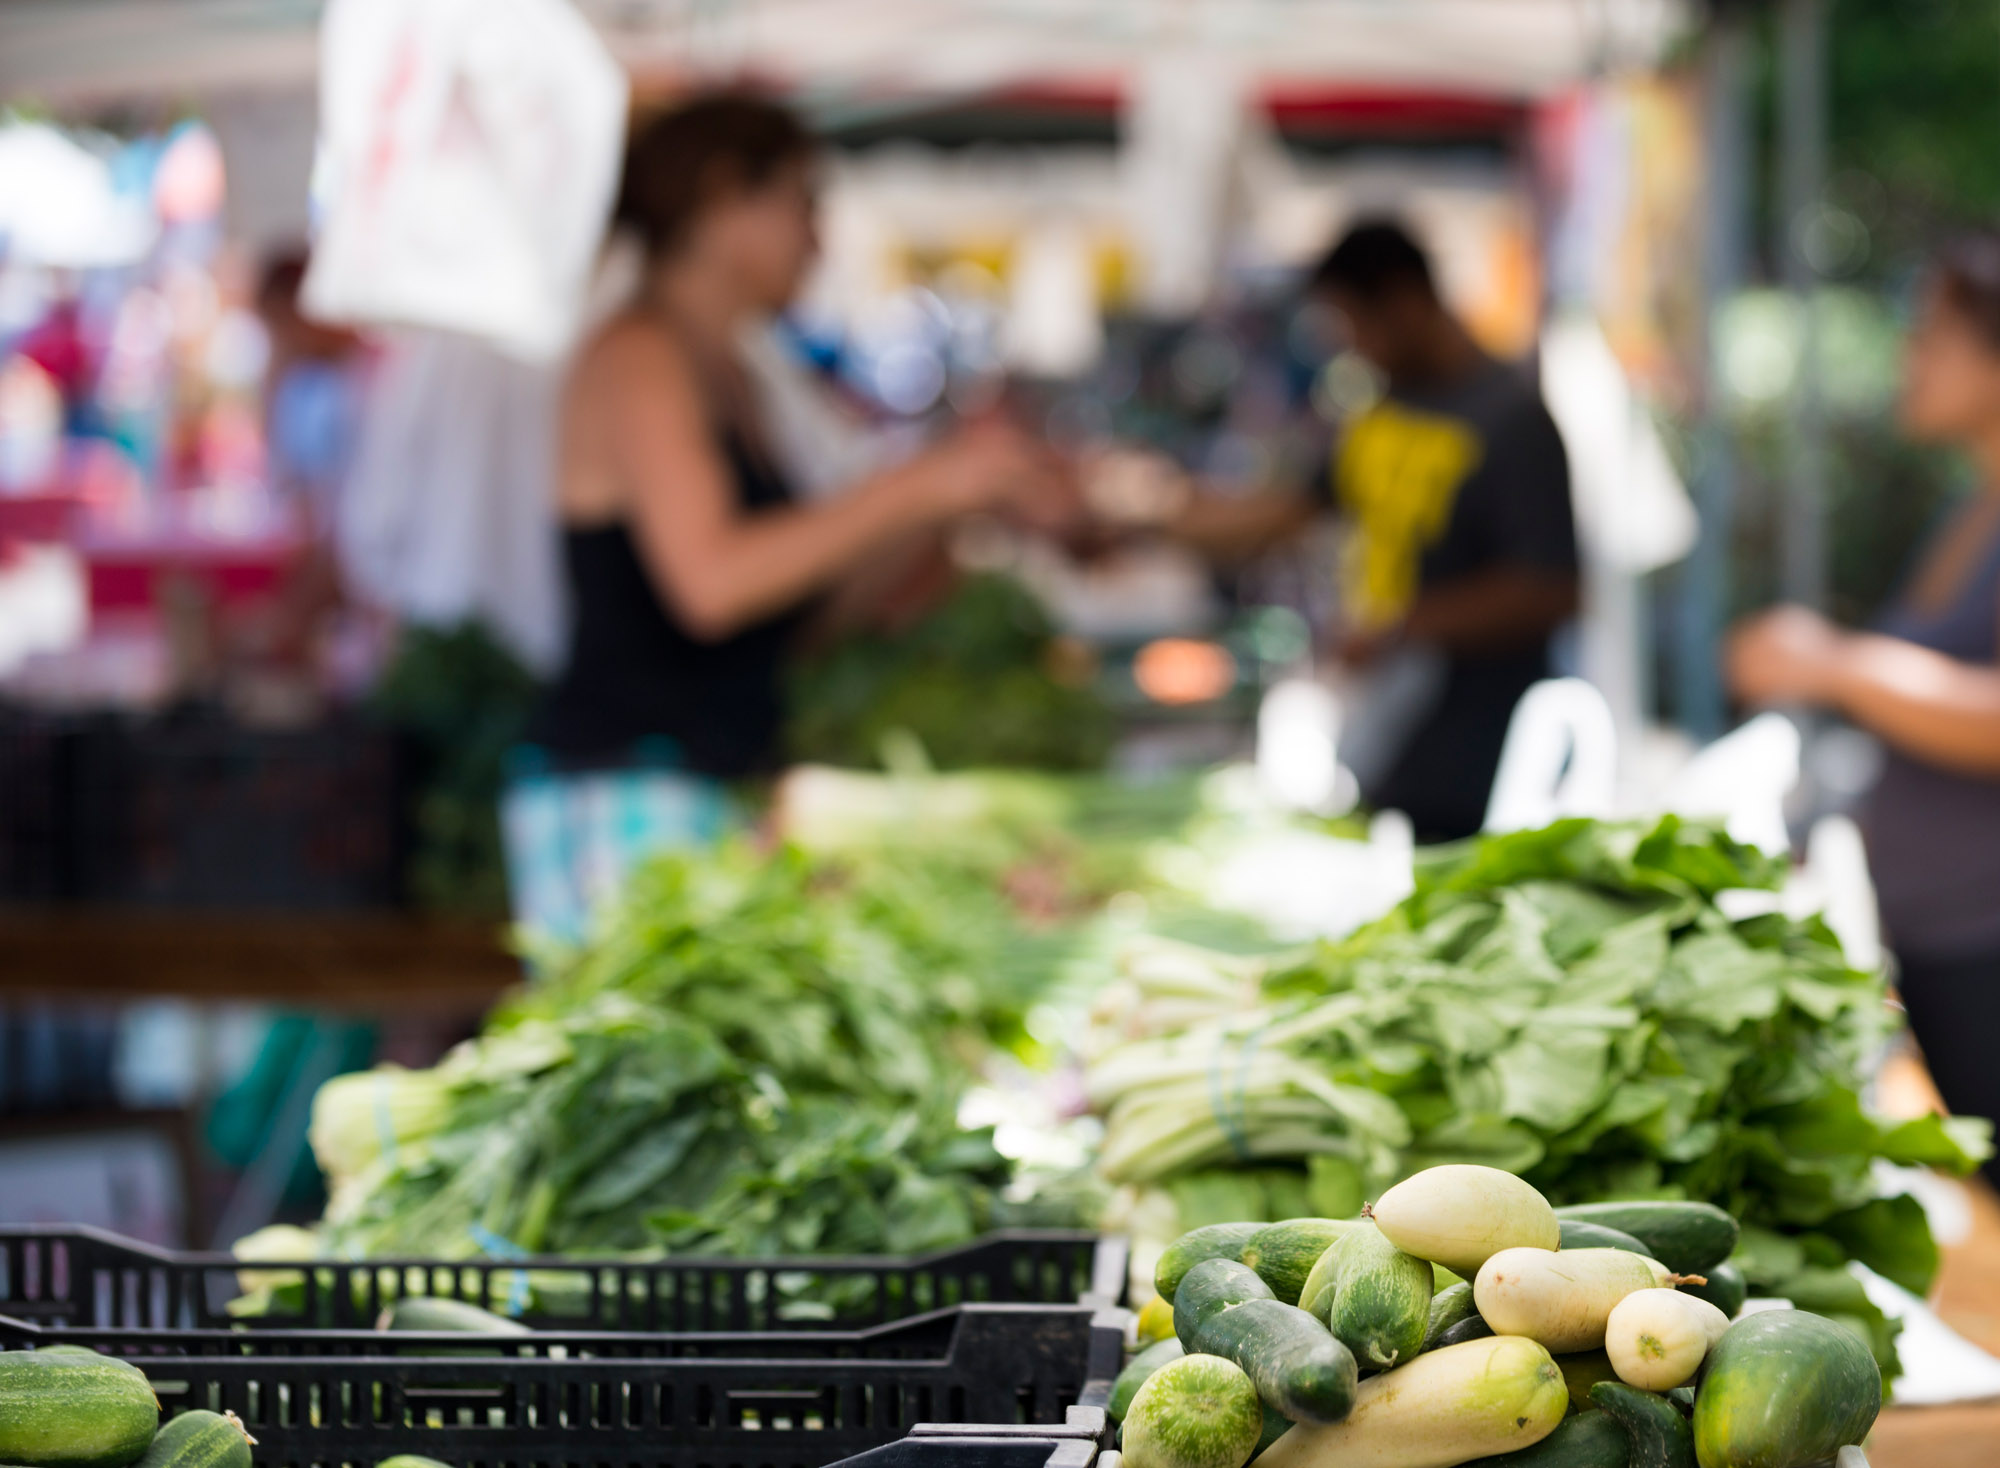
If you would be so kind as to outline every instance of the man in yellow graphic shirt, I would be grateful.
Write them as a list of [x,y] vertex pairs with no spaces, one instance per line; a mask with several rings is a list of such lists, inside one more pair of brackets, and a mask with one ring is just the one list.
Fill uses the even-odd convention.
[[1531,374],[1488,357],[1441,302],[1423,249],[1397,223],[1377,219],[1353,227],[1315,270],[1310,287],[1338,313],[1351,345],[1387,383],[1383,398],[1348,423],[1332,458],[1329,489],[1351,532],[1341,582],[1344,623],[1338,648],[1346,662],[1367,665],[1406,647],[1432,650],[1444,667],[1383,770],[1363,788],[1368,804],[1408,811],[1422,840],[1470,835],[1480,826],[1507,724],[1520,693],[1550,672],[1550,641],[1578,607],[1577,553],[1564,448]]

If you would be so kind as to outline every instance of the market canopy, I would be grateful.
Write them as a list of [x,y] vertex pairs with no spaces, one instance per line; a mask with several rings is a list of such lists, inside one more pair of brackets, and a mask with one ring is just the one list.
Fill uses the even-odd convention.
[[[642,78],[751,73],[784,85],[841,90],[963,93],[1029,82],[1119,86],[1141,59],[1177,49],[1235,66],[1262,83],[1526,99],[1541,96],[1587,76],[1653,62],[1691,21],[1695,0],[579,0],[620,59]],[[315,75],[315,33],[324,0],[0,0],[0,101],[75,104],[226,89],[310,86]]]

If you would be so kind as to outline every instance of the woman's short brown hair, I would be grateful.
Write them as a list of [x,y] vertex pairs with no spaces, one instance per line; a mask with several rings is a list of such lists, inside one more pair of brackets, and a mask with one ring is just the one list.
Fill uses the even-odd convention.
[[636,231],[650,256],[666,255],[679,248],[699,210],[720,193],[766,185],[786,166],[807,160],[814,149],[811,134],[793,113],[777,103],[747,93],[721,92],[695,98],[643,124],[629,145],[615,218],[618,223]]
[[1937,251],[1933,261],[1934,278],[1946,302],[1976,330],[1989,349],[2000,354],[2000,229],[1987,228],[1959,234]]

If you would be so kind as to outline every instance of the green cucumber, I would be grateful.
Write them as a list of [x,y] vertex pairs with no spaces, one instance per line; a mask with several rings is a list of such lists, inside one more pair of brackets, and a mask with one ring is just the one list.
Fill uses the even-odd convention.
[[1693,1424],[1694,1445],[1702,1468],[1787,1468],[1833,1456],[1840,1447],[1862,1443],[1879,1412],[1883,1393],[1879,1370],[1866,1343],[1856,1332],[1823,1317],[1797,1310],[1774,1310],[1745,1317],[1732,1324],[1710,1350],[1698,1385]]
[[1472,1286],[1460,1281],[1439,1293],[1432,1299],[1422,1350],[1434,1349],[1444,1332],[1463,1321],[1477,1316]]
[[1478,1459],[1464,1468],[1629,1468],[1632,1440],[1624,1427],[1603,1412],[1587,1411],[1573,1414],[1539,1443],[1510,1453]]
[[1495,1333],[1483,1318],[1475,1313],[1462,1319],[1441,1332],[1429,1349],[1438,1349],[1492,1337]]
[[0,1461],[36,1464],[38,1468],[126,1468],[147,1449],[159,1425],[159,1403],[145,1377],[125,1363],[78,1353],[42,1351],[0,1351]]
[[1327,1325],[1335,1337],[1352,1352],[1359,1366],[1384,1371],[1419,1354],[1428,1331],[1434,1279],[1428,1263],[1396,1248],[1372,1223],[1352,1231],[1328,1251],[1332,1261],[1327,1272]]
[[173,1418],[162,1426],[135,1468],[252,1468],[251,1439],[234,1414],[221,1415],[205,1410],[193,1410]]
[[1161,1256],[1156,1266],[1154,1281],[1157,1293],[1172,1302],[1176,1297],[1180,1284],[1190,1269],[1206,1260],[1219,1258],[1235,1261],[1251,1238],[1268,1225],[1248,1222],[1209,1225],[1182,1235]]
[[1264,1226],[1251,1236],[1236,1257],[1259,1274],[1280,1302],[1303,1305],[1302,1290],[1318,1259],[1345,1236],[1363,1226],[1359,1221],[1318,1218],[1296,1218]]
[[389,1302],[378,1317],[376,1329],[388,1331],[453,1332],[488,1334],[525,1335],[533,1333],[528,1326],[466,1302],[445,1297],[411,1295]]
[[1192,1354],[1161,1367],[1140,1388],[1123,1423],[1121,1440],[1124,1459],[1133,1468],[1241,1468],[1249,1459],[1264,1429],[1264,1412],[1249,1377],[1233,1362],[1210,1355]]
[[1191,1350],[1230,1359],[1249,1376],[1261,1400],[1294,1422],[1332,1423],[1346,1416],[1353,1403],[1358,1374],[1354,1356],[1319,1322],[1304,1311],[1273,1299],[1253,1299],[1212,1312],[1198,1329]]
[[[1696,1468],[1694,1437],[1689,1422],[1672,1402],[1662,1396],[1616,1381],[1604,1381],[1590,1387],[1590,1400],[1606,1415],[1621,1425],[1627,1433],[1631,1444],[1629,1468]],[[1810,1461],[1802,1458],[1787,1461],[1787,1468]]]
[[1592,1247],[1616,1248],[1647,1256],[1650,1252],[1639,1239],[1622,1230],[1583,1220],[1563,1217],[1559,1219],[1561,1239],[1559,1247],[1565,1249]]
[[1173,1320],[1176,1336],[1191,1355],[1201,1349],[1196,1343],[1199,1329],[1207,1319],[1225,1309],[1253,1300],[1276,1298],[1254,1270],[1232,1259],[1210,1258],[1195,1264],[1182,1279],[1173,1301]]
[[1624,1232],[1640,1242],[1643,1251],[1675,1273],[1698,1274],[1726,1260],[1735,1248],[1740,1233],[1736,1220],[1722,1209],[1703,1202],[1631,1201],[1571,1205],[1557,1210],[1558,1218],[1591,1223]]
[[1125,1365],[1114,1382],[1107,1406],[1107,1415],[1114,1421],[1122,1421],[1138,1389],[1151,1374],[1172,1360],[1179,1359],[1186,1353],[1178,1338],[1170,1337],[1154,1343],[1139,1352]]
[[451,1468],[451,1466],[430,1458],[412,1454],[400,1454],[378,1462],[375,1468]]
[[1704,1273],[1705,1283],[1680,1285],[1681,1291],[1707,1301],[1723,1311],[1724,1315],[1733,1320],[1740,1311],[1748,1292],[1747,1282],[1741,1270],[1733,1264],[1725,1262],[1707,1267]]
[[1293,1422],[1268,1404],[1260,1404],[1263,1415],[1263,1426],[1252,1456],[1259,1454],[1274,1443],[1294,1426]]
[[1571,1412],[1583,1412],[1591,1409],[1590,1390],[1598,1382],[1619,1380],[1606,1350],[1597,1349],[1556,1355],[1554,1359],[1562,1372],[1570,1395]]

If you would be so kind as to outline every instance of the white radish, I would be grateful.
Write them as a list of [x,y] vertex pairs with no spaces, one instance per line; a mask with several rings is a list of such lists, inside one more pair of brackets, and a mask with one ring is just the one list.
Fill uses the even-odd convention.
[[1680,1279],[1648,1257],[1613,1248],[1587,1248],[1558,1251],[1538,1248],[1510,1248],[1492,1255],[1478,1271],[1474,1283],[1474,1301],[1479,1314],[1498,1335],[1527,1336],[1559,1354],[1603,1347],[1611,1310],[1628,1295]]
[[1515,1337],[1493,1337],[1429,1351],[1396,1368],[1362,1381],[1348,1417],[1331,1425],[1301,1424],[1290,1429],[1253,1462],[1252,1468],[1447,1468],[1526,1448],[1542,1440],[1562,1422],[1569,1403],[1563,1376],[1548,1352],[1531,1341]]
[[1554,1251],[1560,1244],[1560,1226],[1552,1206],[1533,1186],[1502,1170],[1470,1164],[1451,1164],[1426,1169],[1389,1188],[1368,1212],[1380,1230],[1399,1250],[1445,1267],[1470,1279],[1490,1256],[1506,1248],[1526,1246]]
[[1726,1315],[1711,1302],[1664,1287],[1637,1290],[1619,1301],[1607,1318],[1604,1348],[1620,1380],[1648,1391],[1667,1392],[1692,1380],[1706,1354],[1730,1324]]

